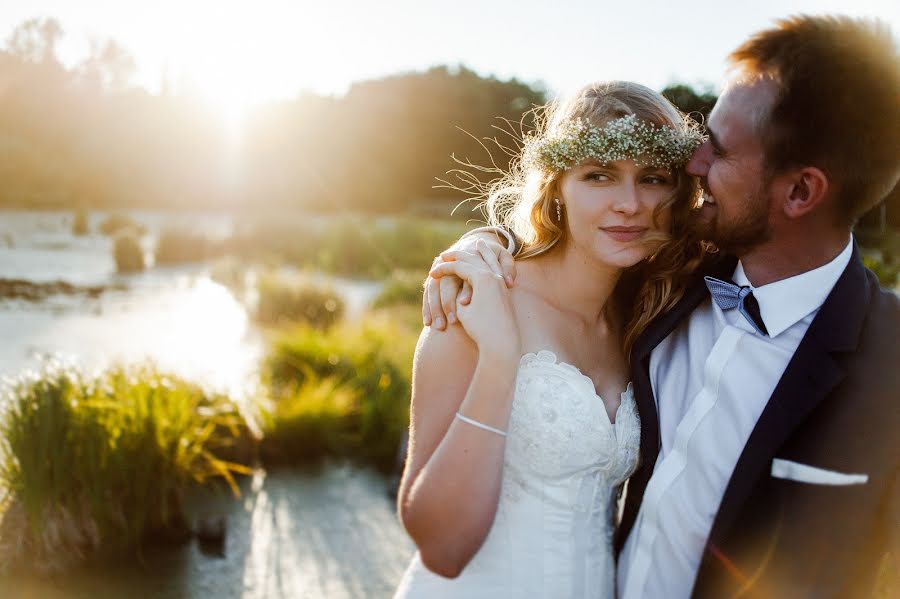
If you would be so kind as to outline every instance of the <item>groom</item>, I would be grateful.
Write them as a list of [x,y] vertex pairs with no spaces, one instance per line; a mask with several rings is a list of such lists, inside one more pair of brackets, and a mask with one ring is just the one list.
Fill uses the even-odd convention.
[[[703,183],[704,203],[697,216],[697,228],[723,251],[721,256],[705,265],[678,305],[650,326],[632,350],[632,374],[642,420],[642,465],[630,481],[617,543],[619,554],[618,591],[621,598],[871,596],[880,564],[895,578],[900,545],[900,302],[864,267],[850,233],[856,219],[883,199],[900,176],[900,58],[889,32],[875,23],[839,17],[796,17],[755,35],[730,55],[734,73],[709,119],[709,140],[696,151],[687,169]],[[425,307],[437,323],[457,296],[429,281]],[[494,240],[503,265],[510,261]],[[883,559],[892,550],[893,564]]]

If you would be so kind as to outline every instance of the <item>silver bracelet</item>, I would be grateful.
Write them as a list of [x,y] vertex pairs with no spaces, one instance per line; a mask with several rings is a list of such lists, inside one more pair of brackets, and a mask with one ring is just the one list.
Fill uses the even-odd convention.
[[457,411],[455,416],[462,421],[487,431],[492,432],[506,438],[507,433],[504,431],[467,417],[463,415]]
[[510,233],[501,227],[491,226],[483,226],[468,231],[459,238],[462,239],[477,233],[493,233],[504,237],[507,242],[507,251],[511,254],[515,254],[515,242]]

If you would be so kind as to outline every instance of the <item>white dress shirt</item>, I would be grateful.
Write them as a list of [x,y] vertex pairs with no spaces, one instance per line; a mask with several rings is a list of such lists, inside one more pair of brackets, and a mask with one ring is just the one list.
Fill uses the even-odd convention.
[[[815,316],[851,259],[853,239],[833,261],[805,273],[753,289],[769,336],[760,335],[737,309],[725,311],[708,298],[651,352],[649,372],[658,410],[661,439],[661,448],[635,523],[620,557],[617,585],[621,599],[690,597],[709,532],[734,469],[748,439],[784,371]],[[751,286],[739,262],[732,278],[736,284]]]

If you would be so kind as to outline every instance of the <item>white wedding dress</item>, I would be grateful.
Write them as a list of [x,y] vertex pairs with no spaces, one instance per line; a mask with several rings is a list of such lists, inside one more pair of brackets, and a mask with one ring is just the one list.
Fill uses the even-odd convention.
[[573,366],[558,361],[551,351],[523,355],[519,367],[508,430],[501,494],[493,526],[482,546],[457,579],[448,579],[426,570],[417,552],[404,575],[394,598],[416,599],[533,597],[550,599],[583,598],[610,599],[614,598],[615,574],[612,540],[618,491],[637,465],[640,435],[640,424],[631,384],[623,394],[613,425],[590,379]]

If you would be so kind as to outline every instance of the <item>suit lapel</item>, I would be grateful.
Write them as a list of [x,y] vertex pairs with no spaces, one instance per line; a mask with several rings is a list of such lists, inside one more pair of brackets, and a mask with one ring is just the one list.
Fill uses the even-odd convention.
[[651,385],[649,371],[650,354],[678,325],[681,321],[688,317],[709,294],[702,276],[708,274],[719,278],[730,278],[737,263],[736,258],[715,256],[711,261],[699,269],[688,286],[682,299],[668,312],[658,317],[636,341],[632,355],[632,374],[635,390],[635,395],[642,423],[642,438],[641,443],[642,469],[647,478],[652,471],[659,449],[659,432],[657,408]]
[[650,353],[709,295],[702,276],[708,274],[719,278],[730,278],[737,263],[735,258],[713,254],[694,274],[681,300],[668,312],[657,318],[637,340],[631,354],[632,375],[635,397],[641,421],[641,465],[628,482],[628,490],[625,508],[615,541],[616,551],[621,550],[636,518],[646,485],[653,471],[660,447],[660,438],[657,409],[649,373]]
[[856,348],[865,317],[870,294],[869,283],[857,249],[855,247],[851,261],[814,319],[781,378],[747,442],[724,494],[707,543],[707,557],[713,555],[730,531],[749,493],[763,475],[786,440],[816,406],[846,376],[838,353],[851,351]]

